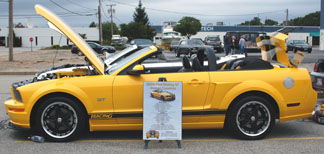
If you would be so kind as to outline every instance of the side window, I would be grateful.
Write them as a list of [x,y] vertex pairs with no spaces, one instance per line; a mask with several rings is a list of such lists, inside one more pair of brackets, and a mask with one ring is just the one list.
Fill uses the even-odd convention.
[[97,46],[95,44],[89,43],[89,44],[91,48],[95,48]]
[[181,41],[180,45],[185,45],[186,43],[186,41]]

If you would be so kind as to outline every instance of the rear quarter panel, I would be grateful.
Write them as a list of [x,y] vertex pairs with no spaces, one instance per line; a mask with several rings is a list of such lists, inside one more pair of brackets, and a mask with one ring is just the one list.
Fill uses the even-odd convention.
[[[260,91],[268,94],[275,100],[278,105],[280,112],[280,119],[283,121],[290,120],[310,115],[313,110],[316,103],[316,92],[312,88],[310,77],[308,72],[306,69],[288,68],[273,68],[275,69],[263,70],[248,70],[246,71],[242,70],[222,71],[210,72],[210,80],[211,82],[207,99],[205,105],[205,109],[216,109],[227,110],[231,103],[236,103],[232,101],[240,95],[246,92],[253,91]],[[294,81],[294,86],[289,89],[284,87],[283,80],[288,77],[292,78]],[[291,107],[287,107],[287,105],[292,103],[300,103],[300,106]]]

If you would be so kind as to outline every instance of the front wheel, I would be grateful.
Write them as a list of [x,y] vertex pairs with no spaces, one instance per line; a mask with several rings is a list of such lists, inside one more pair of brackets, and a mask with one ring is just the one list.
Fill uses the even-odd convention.
[[68,141],[72,139],[78,135],[84,130],[86,125],[85,121],[86,117],[81,107],[73,100],[68,98],[62,97],[53,97],[43,102],[39,108],[37,112],[36,123],[36,130],[48,140],[61,142],[62,141]]
[[227,123],[232,133],[238,137],[244,139],[250,140],[259,139],[263,138],[270,133],[275,123],[275,116],[273,108],[267,100],[257,96],[249,96],[238,101],[233,108],[229,111]]

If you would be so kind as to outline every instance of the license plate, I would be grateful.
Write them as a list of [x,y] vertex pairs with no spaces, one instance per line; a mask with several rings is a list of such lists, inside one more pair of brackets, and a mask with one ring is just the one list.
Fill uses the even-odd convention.
[[317,85],[318,86],[322,86],[322,78],[317,78],[316,86]]

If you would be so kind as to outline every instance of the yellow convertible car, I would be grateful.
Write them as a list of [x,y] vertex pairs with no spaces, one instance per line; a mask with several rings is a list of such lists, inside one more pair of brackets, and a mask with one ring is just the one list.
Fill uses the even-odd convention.
[[171,101],[175,100],[175,94],[172,93],[167,91],[159,90],[154,90],[150,92],[151,96],[151,97],[164,101]]
[[[162,52],[158,47],[153,46],[142,49],[122,58],[113,64],[107,64],[99,58],[87,43],[56,15],[41,5],[35,5],[36,12],[45,18],[70,39],[83,53],[87,58],[88,66],[81,69],[75,68],[68,72],[55,72],[44,80],[35,78],[31,80],[13,83],[11,87],[12,97],[4,103],[12,125],[19,127],[31,129],[36,131],[50,140],[59,141],[69,141],[86,130],[95,131],[122,130],[143,130],[143,81],[158,81],[160,77],[171,81],[181,81],[183,86],[182,105],[183,116],[182,123],[182,129],[207,129],[224,128],[228,130],[234,135],[243,139],[261,139],[270,133],[277,119],[281,122],[309,117],[313,110],[317,100],[317,94],[312,88],[311,80],[307,70],[294,67],[286,62],[287,66],[270,64],[267,59],[263,60],[251,57],[235,59],[218,63],[214,51],[208,48],[199,52],[195,58],[191,60],[183,56],[183,63],[150,63],[150,58]],[[262,55],[272,57],[277,48],[269,48],[260,41],[259,46],[264,50],[271,49],[268,53]],[[278,61],[285,60],[278,51],[277,56]],[[273,36],[272,42],[277,37],[284,38],[285,34]]]

